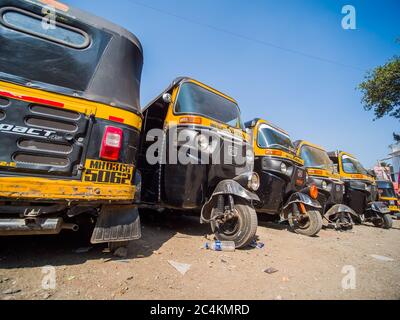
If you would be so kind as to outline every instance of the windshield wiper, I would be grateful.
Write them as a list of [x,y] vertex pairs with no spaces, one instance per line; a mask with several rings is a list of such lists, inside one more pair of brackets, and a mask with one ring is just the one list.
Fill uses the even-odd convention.
[[310,168],[323,169],[321,168],[329,169],[329,166],[325,164],[321,164],[323,165],[313,165],[308,168]]
[[285,149],[293,153],[296,151],[292,148],[284,146],[280,144],[271,144],[267,146],[270,147],[280,147]]

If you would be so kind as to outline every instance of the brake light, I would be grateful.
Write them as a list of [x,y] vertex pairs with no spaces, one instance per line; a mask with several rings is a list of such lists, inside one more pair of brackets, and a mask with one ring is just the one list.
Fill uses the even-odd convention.
[[310,194],[311,198],[316,199],[318,198],[318,187],[317,189],[316,185],[312,185],[310,188]]
[[103,137],[102,142],[100,153],[100,158],[106,160],[117,161],[119,158],[122,142],[123,134],[122,129],[110,126],[108,126],[105,130]]

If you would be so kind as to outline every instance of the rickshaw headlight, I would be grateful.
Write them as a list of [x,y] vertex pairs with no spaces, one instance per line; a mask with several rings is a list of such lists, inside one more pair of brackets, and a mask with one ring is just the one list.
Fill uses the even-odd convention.
[[253,191],[257,191],[259,189],[260,185],[260,179],[257,173],[253,172],[251,176],[249,177],[248,188]]
[[324,190],[326,190],[328,187],[328,185],[326,181],[322,181],[322,184],[321,185]]
[[280,166],[280,169],[282,173],[286,174],[287,172],[287,168],[286,164],[282,162]]

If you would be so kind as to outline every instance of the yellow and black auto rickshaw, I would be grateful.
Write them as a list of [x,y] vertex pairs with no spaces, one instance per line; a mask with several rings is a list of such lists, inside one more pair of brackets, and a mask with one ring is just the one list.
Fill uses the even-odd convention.
[[325,149],[319,146],[303,140],[299,140],[294,143],[297,151],[297,155],[303,159],[308,173],[308,184],[317,186],[319,193],[318,200],[322,207],[323,217],[328,226],[333,226],[339,230],[345,230],[352,229],[353,225],[353,218],[357,218],[357,214],[349,207],[343,203],[343,198],[345,187],[336,168]]
[[395,215],[400,213],[400,202],[397,196],[396,195],[394,187],[392,182],[391,181],[383,180],[379,180],[378,182],[377,180],[378,194],[378,201],[384,202],[388,207],[391,213],[391,214]]
[[241,120],[240,111],[236,101],[224,94],[208,86],[189,78],[178,78],[143,110],[144,119],[142,133],[139,163],[139,169],[141,176],[141,207],[163,211],[176,210],[181,212],[199,214],[201,223],[210,223],[217,239],[234,241],[237,248],[246,246],[253,240],[257,227],[257,216],[252,203],[259,198],[253,193],[258,187],[258,176],[252,172],[253,156],[249,141]]
[[97,222],[92,237],[92,243],[108,242],[117,246],[140,237],[140,223],[137,209],[132,206],[135,195],[134,175],[142,120],[139,102],[140,81],[143,62],[142,47],[137,38],[127,31],[109,22],[54,1],[36,0],[0,0],[0,235],[58,234],[62,229],[76,230],[87,221]]
[[390,215],[390,211],[386,205],[382,202],[377,202],[378,191],[375,179],[352,154],[341,151],[328,152],[330,158],[334,164],[338,166],[338,171],[342,180],[345,184],[344,203],[354,210],[358,217],[353,221],[359,224],[363,222],[371,222],[377,227],[388,229],[392,228],[392,219]]
[[254,171],[260,176],[260,186],[257,192],[261,202],[256,203],[256,212],[270,215],[275,219],[282,221],[288,221],[292,229],[297,233],[309,236],[315,236],[322,228],[321,206],[318,201],[318,191],[316,187],[312,185],[308,187],[306,184],[307,180],[306,173],[304,166],[304,161],[296,155],[294,146],[288,133],[274,125],[264,120],[256,119],[245,124],[253,139],[253,146],[255,158]]

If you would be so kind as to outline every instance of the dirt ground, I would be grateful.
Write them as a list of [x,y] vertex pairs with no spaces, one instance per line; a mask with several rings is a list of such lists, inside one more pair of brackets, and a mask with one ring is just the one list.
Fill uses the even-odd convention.
[[[197,218],[181,216],[156,217],[150,216],[143,219],[143,238],[130,245],[127,258],[115,258],[102,246],[92,246],[72,233],[65,233],[59,236],[19,238],[0,238],[0,299],[8,300],[19,299],[400,299],[400,221],[395,221],[393,230],[379,229],[368,225],[356,226],[352,231],[338,232],[331,230],[322,230],[318,237],[311,238],[290,233],[284,225],[260,222],[257,235],[265,247],[261,249],[251,248],[228,253],[208,251],[202,248],[207,240],[205,236],[210,233],[209,227],[200,225]],[[355,272],[355,289],[342,289],[342,280],[350,269]],[[168,261],[190,264],[190,269],[183,276]],[[47,266],[55,267],[56,283],[43,281],[50,270]],[[393,261],[382,261],[370,255],[378,255],[393,259]],[[44,290],[42,283],[55,285],[55,289]],[[271,274],[264,271],[272,267],[278,271]]]

